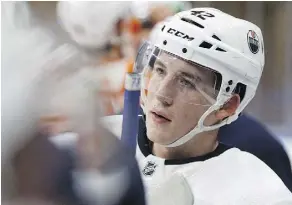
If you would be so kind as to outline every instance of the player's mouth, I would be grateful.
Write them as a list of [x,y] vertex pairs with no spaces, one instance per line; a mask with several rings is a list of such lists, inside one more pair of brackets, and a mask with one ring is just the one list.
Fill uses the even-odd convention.
[[151,118],[152,118],[154,122],[159,123],[164,123],[171,122],[171,121],[168,116],[164,113],[157,111],[150,111]]

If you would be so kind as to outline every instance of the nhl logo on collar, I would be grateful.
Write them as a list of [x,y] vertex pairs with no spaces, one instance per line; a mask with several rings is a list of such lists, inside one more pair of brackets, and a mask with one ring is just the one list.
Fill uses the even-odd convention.
[[157,164],[151,161],[148,161],[146,165],[142,171],[142,173],[146,176],[152,176],[156,169],[157,165]]
[[254,54],[256,54],[259,50],[259,39],[257,35],[253,30],[249,30],[248,34],[247,35],[247,40],[250,51]]

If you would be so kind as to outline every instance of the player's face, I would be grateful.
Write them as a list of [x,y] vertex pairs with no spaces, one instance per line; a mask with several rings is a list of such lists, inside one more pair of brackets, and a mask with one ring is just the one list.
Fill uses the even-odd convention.
[[151,70],[151,77],[149,78],[147,94],[145,102],[145,111],[146,117],[147,135],[150,140],[156,143],[163,144],[169,144],[186,134],[195,127],[200,118],[207,109],[213,104],[207,96],[211,96],[211,100],[217,97],[209,95],[214,88],[214,76],[210,75],[211,72],[195,66],[180,59],[173,60],[168,54],[162,52]]

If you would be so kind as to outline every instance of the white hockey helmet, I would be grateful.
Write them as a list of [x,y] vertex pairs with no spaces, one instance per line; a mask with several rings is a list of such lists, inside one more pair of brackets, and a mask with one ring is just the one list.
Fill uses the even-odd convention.
[[[201,132],[217,129],[222,126],[233,122],[252,99],[254,96],[261,77],[264,65],[264,48],[262,32],[259,27],[247,21],[236,18],[221,11],[213,8],[195,8],[193,9],[181,12],[171,17],[164,21],[163,25],[159,25],[160,29],[156,29],[152,36],[150,44],[141,48],[140,52],[143,53],[148,49],[147,56],[149,57],[154,54],[157,55],[158,49],[186,61],[212,70],[216,73],[220,74],[220,84],[217,88],[215,100],[210,107],[201,117],[198,123],[194,129],[174,142],[165,146],[174,147],[183,144],[191,139],[197,134]],[[210,126],[205,126],[204,121],[209,114],[223,106],[232,96],[235,93],[239,94],[241,102],[235,113],[217,124]],[[138,57],[137,60],[142,60],[145,64],[145,58]],[[152,47],[152,54],[149,55],[149,47]],[[144,96],[142,91],[142,101]]]
[[129,2],[115,2],[111,1],[107,2],[83,1],[85,2],[73,1],[60,1],[57,5],[57,14],[60,21],[61,25],[69,34],[73,41],[77,42],[81,46],[92,48],[102,48],[103,46],[114,38],[114,27],[118,20],[124,13],[127,9],[130,4]]

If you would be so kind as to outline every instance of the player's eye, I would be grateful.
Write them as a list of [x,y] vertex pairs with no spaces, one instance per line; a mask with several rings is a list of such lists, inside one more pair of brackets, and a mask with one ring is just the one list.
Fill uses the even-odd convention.
[[155,73],[157,73],[158,75],[162,75],[161,76],[166,74],[166,73],[165,69],[158,66],[155,66],[154,69]]
[[180,85],[187,88],[192,89],[196,89],[196,87],[195,83],[194,83],[187,79],[183,77],[180,77],[179,80],[178,79]]

